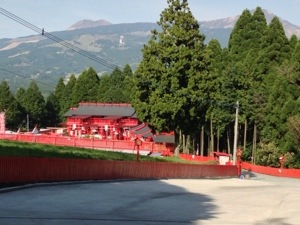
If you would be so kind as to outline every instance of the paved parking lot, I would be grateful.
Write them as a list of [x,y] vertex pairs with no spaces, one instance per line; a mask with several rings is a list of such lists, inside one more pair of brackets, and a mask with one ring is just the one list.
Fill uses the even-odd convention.
[[0,193],[0,224],[10,224],[15,225],[22,224],[46,224],[66,224],[79,225],[83,224],[92,225],[96,224],[113,225],[120,225],[189,224],[201,225],[212,224],[248,224],[261,225],[266,224],[277,225],[300,225],[300,215],[299,211],[300,201],[300,179],[277,178],[253,174],[249,179],[240,179],[236,178],[226,179],[188,179],[125,181],[99,182],[72,183],[32,186],[13,191]]

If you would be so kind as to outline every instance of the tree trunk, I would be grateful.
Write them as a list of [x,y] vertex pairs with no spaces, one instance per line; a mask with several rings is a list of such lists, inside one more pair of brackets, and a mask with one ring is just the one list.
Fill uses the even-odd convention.
[[200,153],[201,151],[200,155],[203,156],[204,152],[204,126],[202,126],[201,133],[201,142],[200,142],[201,144]]
[[247,119],[245,120],[244,129],[244,141],[243,150],[247,149],[246,148],[247,134]]
[[180,132],[179,135],[176,131],[175,134],[175,143],[177,144],[176,148],[175,146],[174,155],[178,157],[179,155],[179,153],[181,141]]
[[210,129],[210,134],[211,132],[210,136],[211,134],[210,148],[210,152],[213,152],[214,150],[214,140],[213,127],[212,118],[211,116]]
[[190,154],[190,151],[191,147],[190,149],[191,145],[191,142],[190,135],[187,135],[186,142],[186,154]]
[[252,154],[252,158],[251,160],[252,164],[256,165],[254,164],[256,164],[255,160],[256,162],[256,146],[257,142],[256,144],[257,140],[257,131],[256,120],[254,124],[253,139],[253,143]]
[[218,126],[217,133],[217,151],[221,150],[220,149],[219,146],[220,134],[220,130]]
[[184,133],[182,136],[182,144],[183,148],[183,152],[185,155],[187,150],[186,147],[186,138]]
[[227,144],[228,150],[228,154],[231,154],[230,139],[229,136],[229,132],[227,129]]

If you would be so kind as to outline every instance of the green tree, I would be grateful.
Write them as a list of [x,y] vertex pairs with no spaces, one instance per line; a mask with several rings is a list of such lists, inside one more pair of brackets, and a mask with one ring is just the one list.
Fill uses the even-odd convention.
[[63,95],[66,87],[65,86],[64,81],[62,77],[60,77],[57,84],[55,89],[54,94],[57,100],[59,101],[58,108],[57,110],[59,111],[64,107],[65,101],[64,97]]
[[23,106],[28,114],[29,114],[29,120],[30,128],[32,128],[36,125],[40,125],[40,126],[44,125],[42,119],[44,118],[45,112],[45,101],[37,85],[34,81],[32,81],[24,96],[23,102]]
[[110,75],[108,74],[105,74],[101,75],[99,83],[98,94],[97,98],[99,102],[111,102],[110,93],[108,91],[110,88],[110,80],[111,82]]
[[16,100],[15,98],[11,92],[7,82],[3,80],[0,84],[0,112],[5,112],[6,122],[6,127],[9,129],[17,129],[20,124],[21,124],[22,118],[22,109],[20,105]]
[[[262,50],[258,57],[258,61],[261,65],[261,73],[265,74],[269,74],[270,69],[281,64],[285,59],[289,59],[290,55],[290,44],[288,38],[286,37],[284,29],[278,17],[273,17],[263,38],[262,39]],[[272,77],[269,77],[266,82],[272,84]]]
[[[98,101],[103,102],[128,102],[130,96],[130,92],[128,91],[132,90],[132,71],[128,64],[124,69],[123,73],[119,68],[115,68],[113,72],[109,75],[102,75],[100,78],[100,83],[98,91]],[[126,86],[125,83],[125,79],[126,81]]]
[[50,94],[47,98],[45,106],[45,113],[43,119],[43,124],[47,126],[57,126],[60,121],[59,112],[60,107],[59,104],[59,100],[54,93],[50,93]]
[[207,73],[203,62],[204,38],[199,32],[199,24],[193,16],[189,8],[186,0],[168,0],[168,6],[161,14],[160,20],[157,24],[161,27],[162,31],[153,30],[151,38],[148,43],[142,50],[143,58],[134,75],[135,83],[135,95],[132,101],[137,113],[139,119],[146,122],[159,131],[177,131],[182,130],[184,134],[199,133],[199,122],[204,103],[201,99],[206,98],[207,88],[205,81]]
[[23,104],[26,91],[23,87],[21,87],[17,89],[15,96],[16,99],[22,106]]
[[105,94],[106,100],[109,102],[124,102],[125,100],[123,93],[124,87],[124,78],[125,78],[122,72],[119,68],[115,68],[113,72],[111,73],[110,78],[109,88],[107,90]]
[[124,102],[129,103],[130,103],[132,98],[133,92],[133,84],[134,86],[133,79],[133,72],[130,66],[128,64],[124,66],[123,73],[124,78],[123,85],[123,90]]
[[0,111],[6,111],[10,103],[13,99],[14,97],[10,90],[10,89],[7,82],[6,81],[2,81],[0,84]]
[[[224,77],[222,75],[225,67],[224,63],[224,59],[226,55],[226,51],[223,52],[221,47],[218,41],[213,39],[208,44],[204,52],[204,62],[206,62],[208,71],[207,78],[206,86],[208,94],[208,99],[204,99],[208,104],[208,109],[206,115],[206,127],[210,127],[210,138],[211,142],[210,146],[210,150],[218,150],[223,149],[227,146],[225,145],[220,146],[220,142],[221,136],[225,136],[225,130],[228,122],[232,120],[232,113],[227,103],[227,99],[225,98],[224,91],[223,81]],[[215,136],[217,137],[215,142]]]
[[81,102],[96,102],[97,100],[97,94],[99,83],[99,77],[95,70],[91,67],[81,73],[77,80],[73,90],[72,97],[72,105],[76,105]]
[[72,97],[75,85],[76,85],[76,78],[74,74],[72,74],[69,79],[67,85],[66,83],[65,88],[62,94],[62,98],[64,102],[65,103],[61,106],[59,114],[61,119],[65,118],[63,116],[72,106]]
[[231,55],[235,59],[240,59],[244,57],[247,53],[250,46],[251,38],[251,33],[249,32],[251,29],[251,19],[252,15],[248,9],[247,9],[242,12],[242,13],[235,25],[230,35],[228,47],[230,49]]

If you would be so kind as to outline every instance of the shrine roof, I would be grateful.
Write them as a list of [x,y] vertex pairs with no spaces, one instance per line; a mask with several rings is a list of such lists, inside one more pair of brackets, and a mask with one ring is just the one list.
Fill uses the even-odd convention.
[[146,126],[148,126],[144,123],[142,123],[134,127],[130,128],[129,132],[130,131],[133,132],[137,131]]
[[83,115],[74,115],[76,116],[72,116],[71,118],[78,119],[85,119],[90,117],[91,116]]
[[66,116],[66,117],[79,115],[84,116],[106,116],[104,117],[112,116],[127,117],[136,118],[136,116],[134,108],[129,104],[116,103],[112,104],[100,103],[80,103],[78,107],[74,109],[69,110],[64,116]]
[[142,134],[151,132],[151,129],[147,126],[144,127],[136,131],[133,131],[134,134],[139,135],[137,134]]
[[175,143],[175,136],[173,135],[157,135],[153,137],[154,142],[157,143]]
[[122,116],[114,115],[110,115],[112,116],[107,116],[101,119],[112,120],[116,120],[122,118]]

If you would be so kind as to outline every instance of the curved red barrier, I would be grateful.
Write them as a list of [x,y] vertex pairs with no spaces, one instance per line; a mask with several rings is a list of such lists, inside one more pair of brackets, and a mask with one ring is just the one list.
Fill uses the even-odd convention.
[[86,159],[73,159],[51,158],[23,157],[0,157],[0,183],[25,183],[46,182],[63,181],[96,180],[123,179],[156,179],[179,178],[206,178],[229,177],[237,177],[237,166],[206,165],[188,164],[175,163],[153,162],[119,161],[113,161]]
[[293,169],[277,168],[262,166],[257,165],[253,165],[249,163],[245,162],[243,162],[242,165],[242,169],[243,169],[258,173],[269,175],[281,177],[300,178],[300,170],[298,169]]

